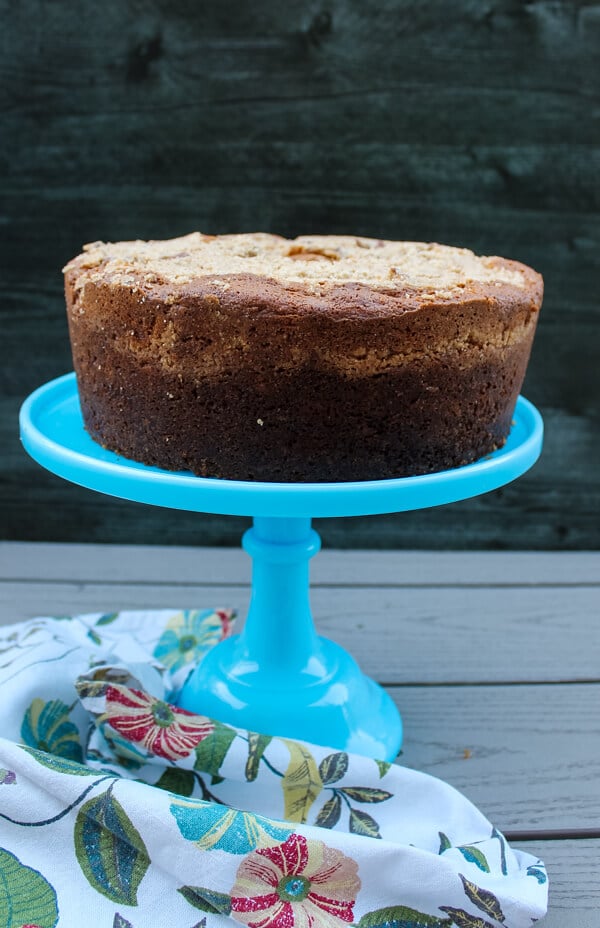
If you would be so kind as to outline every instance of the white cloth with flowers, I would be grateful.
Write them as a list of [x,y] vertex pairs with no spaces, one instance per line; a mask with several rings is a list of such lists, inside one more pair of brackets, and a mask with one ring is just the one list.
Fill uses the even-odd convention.
[[231,632],[232,616],[228,610],[158,611],[36,619],[0,631],[0,926],[119,928],[218,928],[236,923],[254,928],[477,928],[528,928],[547,911],[547,879],[542,861],[510,847],[504,838],[470,802],[441,780],[396,765],[268,734],[249,732],[176,708],[177,695],[187,676],[209,648]]

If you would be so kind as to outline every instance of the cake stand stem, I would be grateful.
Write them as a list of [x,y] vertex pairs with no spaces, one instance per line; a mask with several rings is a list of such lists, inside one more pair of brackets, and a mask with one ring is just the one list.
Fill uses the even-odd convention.
[[401,746],[402,726],[397,709],[385,691],[363,674],[353,658],[337,644],[316,634],[309,602],[309,560],[320,550],[320,540],[307,517],[276,517],[255,517],[253,527],[244,534],[243,547],[253,559],[252,590],[247,620],[242,631],[213,647],[185,684],[179,699],[180,706],[236,726],[273,735],[289,736],[392,761]]
[[246,624],[240,636],[240,641],[247,653],[265,669],[269,668],[278,676],[282,674],[302,674],[320,650],[311,612],[309,598],[309,561],[320,549],[320,538],[312,528],[310,518],[262,518],[254,518],[254,526],[245,533],[242,544],[247,553],[253,558],[252,593]]

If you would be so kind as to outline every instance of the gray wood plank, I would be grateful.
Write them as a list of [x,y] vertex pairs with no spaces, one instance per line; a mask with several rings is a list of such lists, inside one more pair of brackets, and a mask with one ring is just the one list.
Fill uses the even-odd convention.
[[600,884],[598,880],[598,873],[600,869],[600,840],[558,840],[558,841],[524,842],[513,843],[515,847],[539,857],[545,862],[549,875],[549,905],[547,917],[538,924],[543,928],[600,928]]
[[[600,584],[600,552],[468,551],[342,551],[324,549],[311,562],[311,585],[392,586],[490,586]],[[19,542],[0,542],[0,580],[77,580],[101,582],[143,582],[181,584],[191,583],[246,584],[250,582],[251,560],[240,548],[226,548],[137,545],[115,545]]]
[[[359,659],[366,673],[385,683],[459,683],[581,681],[599,679],[600,625],[598,618],[599,593],[597,587],[453,588],[353,588],[321,586],[312,591],[312,606],[318,632],[339,642]],[[72,614],[130,608],[231,606],[244,618],[250,595],[247,586],[136,583],[36,582],[0,582],[0,625],[43,614]]]
[[405,765],[425,771],[449,782],[467,796],[502,830],[529,831],[540,829],[600,828],[600,684],[579,685],[448,687],[402,687],[389,689],[401,712],[405,727],[405,741],[400,761]]
[[388,690],[398,705],[404,720],[405,741],[401,762],[444,779],[462,791],[501,829],[525,832],[546,829],[600,828],[600,801],[597,785],[600,779],[600,755],[598,749],[600,730],[600,684],[549,684],[514,686],[392,686]]

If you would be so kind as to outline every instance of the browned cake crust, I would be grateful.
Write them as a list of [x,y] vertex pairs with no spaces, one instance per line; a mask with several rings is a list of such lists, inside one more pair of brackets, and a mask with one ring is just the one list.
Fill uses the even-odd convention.
[[[380,479],[433,472],[473,461],[504,444],[525,372],[542,297],[542,278],[528,267],[496,257],[478,258],[462,249],[341,237],[314,237],[291,241],[266,235],[209,237],[196,234],[166,243],[94,244],[64,268],[70,336],[84,419],[88,431],[101,444],[129,458],[163,468],[231,479],[279,481],[339,481]],[[371,248],[373,262],[353,254]]]

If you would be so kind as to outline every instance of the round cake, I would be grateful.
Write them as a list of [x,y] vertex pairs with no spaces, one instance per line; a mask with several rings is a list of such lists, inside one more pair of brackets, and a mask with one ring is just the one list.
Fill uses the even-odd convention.
[[70,337],[84,421],[91,436],[108,449],[148,465],[226,479],[277,481],[363,481],[429,473],[473,462],[504,444],[526,369],[542,297],[542,277],[527,266],[498,257],[479,257],[469,250],[428,243],[396,242],[349,236],[304,236],[291,240],[264,233],[213,236],[196,233],[167,241],[92,243],[64,268]]

